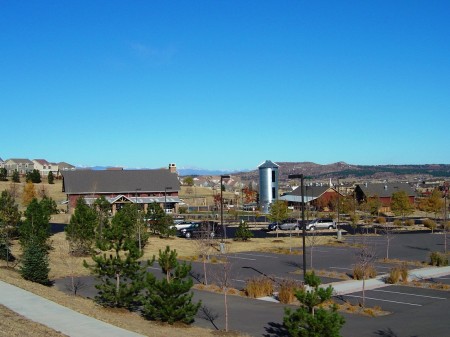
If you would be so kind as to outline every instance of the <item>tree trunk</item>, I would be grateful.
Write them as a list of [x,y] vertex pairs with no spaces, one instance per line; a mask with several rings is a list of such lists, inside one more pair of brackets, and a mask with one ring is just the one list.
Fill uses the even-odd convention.
[[208,284],[207,279],[206,264],[205,258],[203,256],[203,263],[204,279],[204,285],[207,285]]
[[228,313],[227,296],[227,287],[224,287],[224,297],[225,313],[225,331],[228,332]]

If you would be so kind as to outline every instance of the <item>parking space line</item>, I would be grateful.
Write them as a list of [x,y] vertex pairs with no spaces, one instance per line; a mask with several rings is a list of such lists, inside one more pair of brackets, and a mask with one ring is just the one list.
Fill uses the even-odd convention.
[[[365,299],[373,300],[378,301],[388,302],[392,303],[408,305],[413,306],[417,306],[421,307],[423,305],[417,304],[404,302],[389,300],[373,298],[365,296]],[[362,296],[352,295],[343,295],[349,297],[362,298]]]
[[436,277],[433,279],[439,279],[446,280],[450,280],[450,278],[440,277]]
[[335,269],[350,270],[354,270],[350,268],[338,267],[330,267],[330,269]]
[[236,255],[244,255],[248,256],[263,257],[277,259],[279,258],[276,256],[262,255],[258,254],[242,253],[236,253]]
[[371,290],[369,291],[380,292],[391,293],[404,295],[411,296],[421,297],[428,298],[443,300],[445,300],[448,298],[430,296],[426,295],[422,295],[418,294],[407,293],[392,291],[376,289]]
[[237,279],[232,279],[232,281],[245,283],[247,281],[243,280]]
[[256,259],[250,258],[246,258],[244,257],[234,256],[229,255],[226,257],[236,259],[240,259],[247,260],[256,261]]

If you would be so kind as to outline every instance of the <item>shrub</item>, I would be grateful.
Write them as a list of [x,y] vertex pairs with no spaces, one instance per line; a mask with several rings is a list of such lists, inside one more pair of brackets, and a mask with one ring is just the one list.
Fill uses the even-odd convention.
[[405,225],[409,226],[413,226],[415,223],[413,219],[409,219],[405,221]]
[[[353,278],[357,280],[361,280],[363,279],[364,269],[359,265],[355,265],[353,269]],[[372,265],[368,265],[370,266],[367,266],[365,271],[366,279],[376,277],[377,273],[375,267]]]
[[303,284],[298,281],[290,279],[286,279],[281,282],[279,291],[278,296],[279,301],[284,304],[288,304],[293,302],[296,299],[295,294],[297,291],[304,288]]
[[436,222],[434,220],[428,219],[424,219],[422,222],[424,226],[432,230],[433,231],[436,227]]
[[244,221],[242,221],[239,225],[239,226],[235,233],[235,240],[239,240],[246,241],[254,236],[252,232],[249,228],[248,224]]
[[247,281],[245,291],[247,296],[254,298],[256,298],[266,296],[270,296],[272,295],[274,286],[273,285],[273,281],[269,278],[264,276],[260,276],[258,277],[254,277],[248,280]]
[[406,263],[403,263],[401,267],[400,266],[400,271],[402,282],[406,283],[408,280],[409,271]]
[[384,217],[376,217],[378,218],[374,221],[380,224],[385,224],[386,222],[386,218]]
[[398,282],[400,278],[401,274],[401,273],[400,269],[401,268],[395,267],[390,270],[389,275],[386,279],[386,283],[393,284],[399,283]]
[[401,226],[402,225],[402,221],[399,219],[395,219],[393,223],[395,226]]
[[448,264],[448,257],[445,255],[438,252],[432,252],[430,255],[430,264],[434,266],[447,266]]

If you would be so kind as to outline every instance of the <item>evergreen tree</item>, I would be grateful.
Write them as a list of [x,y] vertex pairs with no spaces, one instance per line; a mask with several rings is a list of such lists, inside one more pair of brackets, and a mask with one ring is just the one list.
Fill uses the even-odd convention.
[[50,248],[47,243],[47,239],[49,238],[50,234],[50,224],[49,226],[50,215],[48,210],[44,204],[38,202],[38,201],[35,197],[30,203],[27,208],[24,214],[26,218],[19,226],[19,240],[22,247],[25,247],[32,243],[41,247],[45,247]]
[[34,244],[34,242],[30,240],[29,244],[24,247],[24,251],[22,259],[22,264],[20,268],[20,272],[23,278],[27,280],[45,285],[50,285],[50,281],[48,277],[50,271],[48,257],[48,253],[46,248],[38,243]]
[[42,209],[43,207],[44,212],[47,212],[49,217],[53,214],[57,214],[58,212],[57,205],[55,201],[50,197],[48,197],[44,195],[44,196],[40,202]]
[[110,225],[104,228],[103,235],[103,239],[97,241],[97,246],[103,253],[91,256],[95,264],[90,267],[85,260],[84,263],[85,267],[90,268],[96,276],[99,283],[95,286],[99,291],[95,298],[98,303],[107,307],[122,307],[130,309],[136,308],[139,304],[139,294],[142,290],[146,266],[141,266],[138,260],[144,253],[139,251],[133,236],[133,228],[129,223],[127,212],[121,209],[113,218]]
[[248,222],[242,221],[241,222],[238,227],[238,228],[235,233],[235,238],[244,241],[246,241],[254,236],[247,223]]
[[150,229],[152,230],[154,234],[158,234],[162,236],[166,236],[167,237],[176,233],[176,230],[173,230],[172,225],[173,227],[173,218],[169,215],[166,214],[159,204],[153,203],[148,206],[146,217],[147,221],[149,221],[150,225]]
[[20,183],[20,176],[18,171],[16,170],[14,170],[12,176],[12,181],[16,183]]
[[52,171],[49,171],[47,178],[48,182],[48,184],[54,184],[54,175]]
[[9,180],[7,178],[7,172],[6,168],[0,168],[0,181],[5,181]]
[[158,281],[153,274],[147,273],[146,286],[144,290],[144,295],[142,299],[143,305],[142,313],[145,318],[152,320],[156,320],[172,324],[175,322],[182,322],[188,324],[192,323],[197,312],[201,305],[201,302],[196,303],[192,303],[193,292],[190,292],[194,281],[188,276],[191,269],[191,265],[187,265],[184,261],[181,265],[176,259],[177,255],[176,250],[172,250],[167,246],[165,252],[159,251],[159,263],[166,277]]
[[285,308],[284,324],[290,336],[295,337],[339,337],[341,328],[345,322],[345,319],[337,313],[337,307],[334,305],[328,310],[316,307],[330,298],[333,290],[331,286],[325,289],[319,288],[320,282],[320,278],[315,276],[314,272],[305,274],[305,284],[310,285],[310,290],[302,289],[296,292],[297,299],[301,302],[302,306],[293,312],[290,308]]
[[70,219],[70,223],[65,227],[66,239],[69,241],[72,254],[79,256],[89,254],[94,243],[96,234],[95,231],[97,226],[98,220],[96,211],[87,205],[84,198],[80,197],[77,200],[74,212]]
[[31,170],[33,171],[28,171],[26,174],[26,182],[39,183],[41,183],[41,176],[39,170],[35,169]]
[[97,198],[95,202],[94,203],[95,209],[97,213],[98,222],[97,235],[98,239],[102,239],[103,235],[103,228],[107,226],[108,225],[109,217],[109,213],[111,209],[111,205],[106,199],[104,196],[100,196],[102,197]]
[[14,261],[15,257],[11,253],[10,246],[11,248],[11,238],[17,234],[17,230],[20,220],[21,215],[18,209],[18,205],[16,204],[14,199],[10,193],[6,190],[1,192],[0,199],[0,258],[7,261]]

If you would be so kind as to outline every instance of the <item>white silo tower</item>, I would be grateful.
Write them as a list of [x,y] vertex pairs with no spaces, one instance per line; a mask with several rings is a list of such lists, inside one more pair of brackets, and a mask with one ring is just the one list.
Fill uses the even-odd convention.
[[261,209],[262,213],[269,214],[269,209],[272,202],[278,198],[278,171],[279,165],[276,164],[269,160],[266,160],[265,162],[258,166],[259,172],[259,205]]

